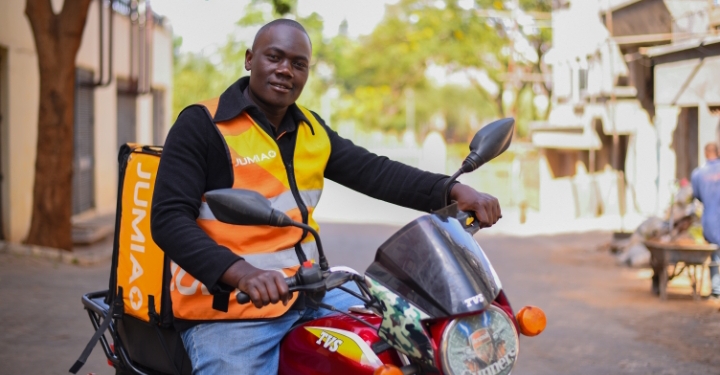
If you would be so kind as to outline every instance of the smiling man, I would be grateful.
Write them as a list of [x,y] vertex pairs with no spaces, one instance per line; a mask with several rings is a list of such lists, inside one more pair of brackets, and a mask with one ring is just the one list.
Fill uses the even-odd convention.
[[[262,27],[256,36],[252,48],[246,51],[245,66],[251,76],[241,78],[217,98],[189,106],[180,114],[167,138],[160,164],[154,193],[151,222],[153,239],[173,261],[170,289],[175,322],[191,360],[194,374],[277,374],[280,340],[297,322],[321,317],[331,312],[306,308],[303,295],[290,294],[283,277],[293,275],[305,260],[318,261],[318,252],[313,237],[296,227],[274,228],[266,226],[233,226],[217,221],[202,197],[206,191],[231,187],[257,191],[294,220],[319,228],[312,216],[321,194],[325,178],[375,198],[406,207],[428,212],[443,207],[442,187],[448,176],[425,172],[371,153],[338,135],[315,113],[295,104],[307,81],[312,51],[310,39],[302,26],[294,21],[280,18]],[[491,226],[502,216],[497,199],[460,184],[454,184],[449,195],[463,210],[474,211],[483,226]],[[327,293],[322,302],[343,310],[361,302],[337,289]],[[253,304],[240,305],[231,300],[236,289],[249,294]]]

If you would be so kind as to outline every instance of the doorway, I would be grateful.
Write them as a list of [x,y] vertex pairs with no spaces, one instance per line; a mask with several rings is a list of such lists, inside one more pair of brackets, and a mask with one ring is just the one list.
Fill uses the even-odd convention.
[[130,81],[119,79],[117,81],[117,136],[118,148],[127,143],[133,143],[137,141],[136,132],[136,110],[137,96],[133,90]]
[[8,97],[7,78],[7,50],[1,47],[0,48],[0,240],[6,240],[5,233],[5,208],[7,207],[5,203],[5,188],[6,184],[5,177],[5,168],[4,164],[6,160],[4,153],[5,153],[5,145],[7,122],[7,114],[6,98]]
[[677,125],[673,135],[673,142],[672,146],[675,151],[676,159],[676,180],[688,179],[689,181],[692,172],[698,165],[699,150],[698,115],[698,107],[682,107],[678,117]]
[[74,147],[72,187],[72,205],[73,215],[79,214],[95,207],[94,195],[94,99],[93,72],[85,69],[77,69],[76,76],[75,110],[74,123]]
[[153,105],[153,145],[163,146],[165,137],[165,91],[161,89],[152,89]]

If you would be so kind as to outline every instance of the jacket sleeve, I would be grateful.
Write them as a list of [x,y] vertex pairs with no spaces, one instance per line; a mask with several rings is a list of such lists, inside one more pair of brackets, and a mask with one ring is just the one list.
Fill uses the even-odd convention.
[[197,106],[187,108],[181,113],[169,133],[162,152],[153,196],[151,220],[151,230],[153,239],[170,258],[184,270],[204,284],[212,294],[232,289],[219,281],[223,273],[236,261],[242,259],[225,247],[219,245],[204,232],[197,224],[202,195],[209,190],[232,186],[232,174],[229,161],[225,161],[227,153],[220,137],[204,108]]
[[421,211],[428,212],[444,207],[443,185],[449,177],[445,175],[427,172],[375,154],[338,135],[335,131],[329,128],[319,116],[315,116],[328,133],[331,145],[331,154],[325,172],[325,177],[349,188],[369,196],[386,202]]

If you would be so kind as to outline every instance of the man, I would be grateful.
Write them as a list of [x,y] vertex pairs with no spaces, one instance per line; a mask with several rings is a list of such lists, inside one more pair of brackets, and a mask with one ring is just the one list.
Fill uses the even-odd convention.
[[710,162],[718,159],[719,157],[719,153],[718,146],[715,142],[710,142],[706,144],[704,148],[704,152],[706,157],[706,162]]
[[[693,190],[693,196],[703,203],[703,212],[702,219],[703,233],[705,238],[709,243],[720,244],[720,159],[718,159],[718,147],[716,143],[708,143],[705,147],[705,154],[707,162],[704,166],[698,168],[693,171],[691,177],[691,182]],[[711,257],[712,263],[710,267],[710,273],[712,286],[711,299],[720,299],[720,274],[718,271],[718,264],[720,261],[720,251],[716,251]]]
[[[315,114],[295,104],[307,80],[311,55],[311,42],[303,27],[292,20],[275,20],[261,28],[246,55],[245,66],[250,73],[229,87],[219,98],[188,107],[180,114],[168,136],[159,168],[153,201],[152,220],[153,239],[174,262],[170,290],[176,324],[192,362],[194,374],[271,374],[277,372],[280,340],[298,321],[320,317],[330,311],[307,309],[298,294],[290,295],[283,277],[294,274],[303,259],[317,260],[317,250],[312,237],[295,227],[233,226],[217,221],[202,199],[205,192],[221,188],[243,188],[258,191],[295,220],[317,227],[311,216],[322,189],[323,177],[378,199],[423,211],[441,208],[443,204],[442,187],[448,176],[424,172],[370,153],[340,137]],[[460,184],[454,184],[449,195],[463,210],[474,211],[483,226],[491,226],[502,216],[497,199]],[[333,290],[322,301],[343,310],[360,302],[353,297]],[[228,301],[235,288],[251,296],[252,304],[241,305]]]

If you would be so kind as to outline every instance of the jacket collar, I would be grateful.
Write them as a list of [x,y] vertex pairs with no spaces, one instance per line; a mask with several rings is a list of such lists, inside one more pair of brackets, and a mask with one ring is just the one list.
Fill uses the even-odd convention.
[[[217,110],[213,119],[216,123],[230,120],[238,116],[243,112],[247,112],[255,119],[261,119],[261,122],[269,124],[268,120],[255,104],[248,100],[243,93],[249,84],[249,76],[245,76],[238,80],[225,90],[219,99]],[[288,113],[292,116],[293,122],[283,121],[283,124],[287,124],[289,128],[278,129],[279,132],[287,131],[291,132],[296,130],[298,123],[303,122],[307,124],[311,127],[311,131],[313,131],[311,123],[295,103],[288,106]]]

